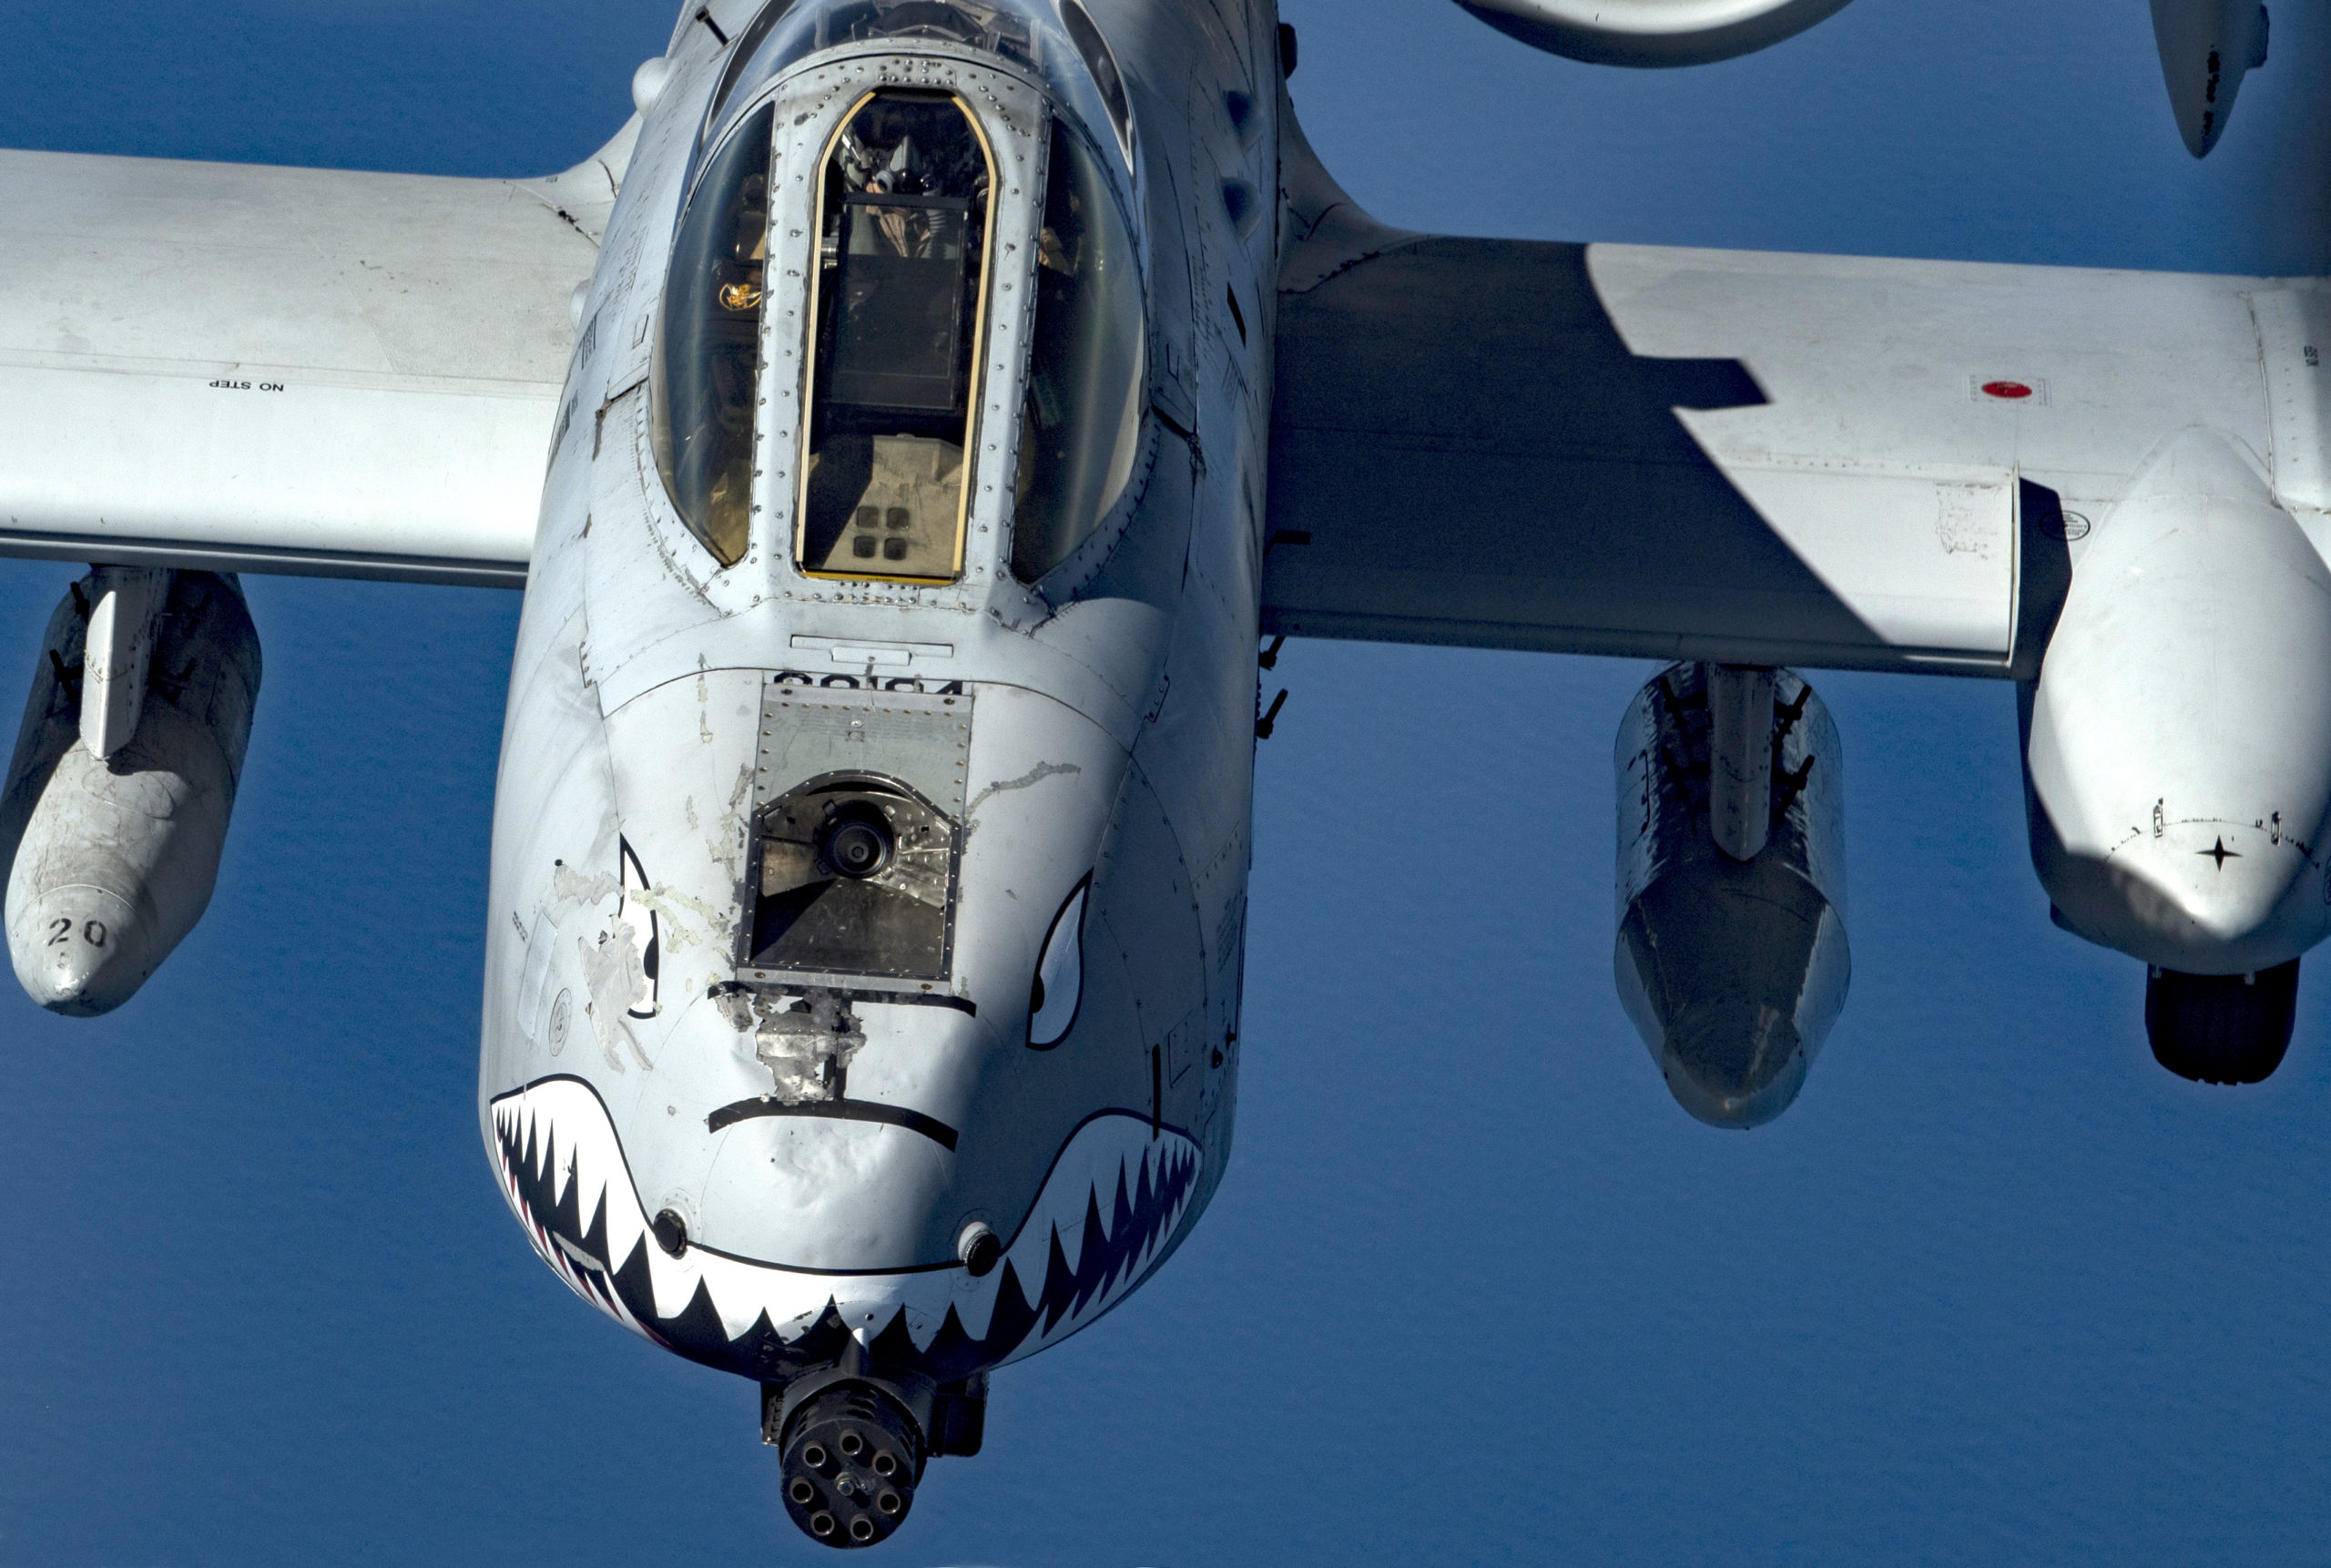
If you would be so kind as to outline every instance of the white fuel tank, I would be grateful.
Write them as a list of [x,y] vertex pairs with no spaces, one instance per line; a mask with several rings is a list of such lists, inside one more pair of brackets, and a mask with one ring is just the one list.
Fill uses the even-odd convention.
[[1674,66],[1705,64],[1745,55],[1777,44],[1840,10],[1848,0],[1457,0],[1480,19],[1535,47],[1590,63],[1634,66]]
[[48,627],[0,807],[0,843],[11,859],[4,913],[12,962],[25,991],[44,1006],[68,1015],[102,1014],[127,1000],[195,925],[210,900],[246,749],[261,670],[258,639],[239,585],[231,575],[99,566],[67,590]]
[[1671,667],[1642,689],[1624,718],[1613,754],[1618,778],[1617,936],[1613,964],[1620,998],[1678,1102],[1696,1118],[1720,1127],[1749,1128],[1775,1118],[1793,1102],[1844,1001],[1851,971],[1845,921],[1841,748],[1832,719],[1813,689],[1793,672],[1685,663]]
[[2163,441],[2087,545],[2024,711],[2027,798],[2034,863],[2062,925],[2162,969],[2196,976],[2254,973],[2289,962],[2331,931],[2331,899],[2322,837],[2331,802],[2331,699],[2321,676],[2331,665],[2331,573],[2294,517],[2278,505],[2255,462],[2224,434],[2194,428]]

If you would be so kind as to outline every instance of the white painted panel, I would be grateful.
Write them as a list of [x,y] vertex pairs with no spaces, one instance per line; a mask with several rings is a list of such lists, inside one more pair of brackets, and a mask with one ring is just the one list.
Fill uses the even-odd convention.
[[2260,290],[2249,296],[2259,341],[2271,425],[2270,465],[2276,496],[2287,508],[2320,511],[2331,507],[2331,464],[2326,464],[2324,448],[2325,392],[2323,354],[2331,348],[2331,296],[2314,281],[2295,281],[2285,286]]
[[619,169],[604,160],[535,184],[0,151],[0,553],[363,575],[515,581],[524,575],[573,327],[567,303],[598,257],[584,222],[601,222]]
[[[2149,451],[2171,433],[2203,425],[2275,460],[2295,511],[2313,516],[2331,500],[2306,339],[2318,336],[2316,285],[2242,278],[1602,245],[1571,246],[1387,234],[1319,279],[1299,253],[1280,299],[1269,524],[1273,537],[1304,541],[1266,559],[1268,631],[1744,662],[2022,672],[2034,650],[2012,646],[2033,585],[2020,562],[2019,505],[2059,506],[2092,521],[2108,513]],[[1504,554],[1504,571],[1479,567],[1483,538]],[[2254,321],[2253,298],[2265,314],[2297,311],[2302,325]]]
[[96,559],[116,543],[127,559],[150,547],[178,545],[241,555],[245,569],[265,569],[270,561],[430,564],[522,570],[529,553],[555,410],[555,388],[473,383],[460,390],[394,390],[300,378],[298,372],[178,367],[175,372],[81,371],[0,363],[0,551],[51,535]]
[[[1765,404],[1714,411],[1695,422],[1695,431],[1722,466],[1786,456],[1869,465],[1890,462],[2017,473],[2070,493],[2102,477],[2115,494],[2156,443],[2172,431],[2208,423],[2265,451],[2269,427],[2250,293],[2279,285],[2245,278],[1595,245],[1587,261],[1598,295],[1631,351],[1643,356],[1737,361],[1763,391]],[[2024,399],[1985,398],[1979,388],[1994,381],[2020,382],[2044,394]]]
[[1956,657],[2008,657],[2012,637],[2016,562],[2015,490],[2012,474],[1996,474],[1989,482],[1812,468],[1773,469],[1727,465],[1727,475],[1788,547],[1847,606],[1890,647]]

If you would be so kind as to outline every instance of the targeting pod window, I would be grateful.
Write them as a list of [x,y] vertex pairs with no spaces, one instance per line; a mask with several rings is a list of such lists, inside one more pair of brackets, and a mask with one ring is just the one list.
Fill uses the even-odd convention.
[[796,529],[796,565],[811,575],[926,583],[947,583],[961,575],[970,489],[968,463],[982,346],[993,168],[985,137],[964,105],[951,94],[894,90],[873,94],[852,112],[829,148],[821,168],[808,444]]
[[940,810],[901,783],[876,777],[829,776],[795,789],[768,807],[758,817],[751,889],[752,922],[746,955],[748,964],[760,968],[937,981],[946,978],[951,966],[956,850],[953,825]]
[[748,117],[711,161],[681,222],[663,304],[652,387],[654,450],[663,481],[683,524],[725,567],[743,555],[749,533],[755,404],[768,236],[769,158],[774,109],[765,108]]
[[1012,569],[1020,579],[1033,584],[1063,562],[1108,515],[1128,482],[1137,454],[1145,382],[1145,322],[1133,235],[1083,138],[1054,118],[1043,221],[1038,245],[1036,315],[1015,482]]

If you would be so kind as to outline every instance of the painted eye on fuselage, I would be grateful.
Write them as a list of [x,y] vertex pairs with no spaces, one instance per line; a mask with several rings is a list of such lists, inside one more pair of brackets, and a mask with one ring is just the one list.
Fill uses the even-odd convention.
[[1056,914],[1046,939],[1032,985],[1028,1045],[1044,1051],[1057,1045],[1073,1028],[1081,1003],[1083,956],[1082,930],[1092,880],[1087,876],[1067,898]]
[[626,1015],[644,1020],[656,1016],[659,1010],[661,941],[659,917],[644,900],[651,886],[636,854],[627,839],[619,838],[619,883],[621,896],[616,919],[638,953],[645,991],[637,994]]

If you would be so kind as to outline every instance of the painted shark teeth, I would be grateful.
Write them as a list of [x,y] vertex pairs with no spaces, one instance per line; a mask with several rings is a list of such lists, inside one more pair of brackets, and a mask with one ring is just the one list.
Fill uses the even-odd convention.
[[1105,1112],[1086,1120],[1064,1145],[1033,1207],[996,1268],[978,1280],[958,1267],[840,1276],[737,1258],[688,1244],[676,1258],[656,1241],[609,1116],[595,1091],[581,1079],[557,1075],[494,1100],[494,1152],[504,1195],[544,1260],[580,1296],[642,1336],[707,1363],[742,1371],[824,1324],[868,1342],[900,1331],[939,1368],[969,1370],[1023,1357],[1068,1336],[1121,1300],[1154,1267],[1190,1208],[1201,1160],[1199,1146],[1184,1134],[1128,1113]]

